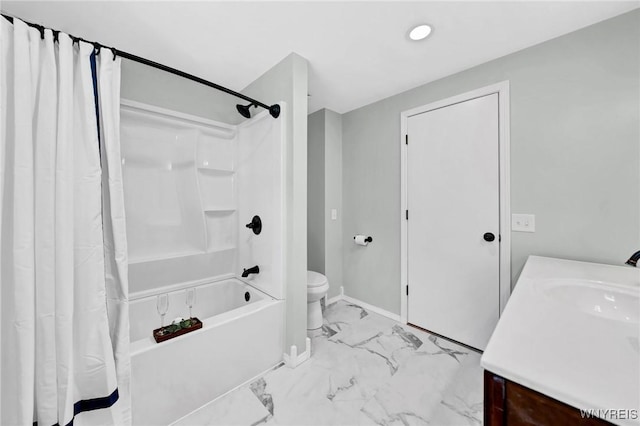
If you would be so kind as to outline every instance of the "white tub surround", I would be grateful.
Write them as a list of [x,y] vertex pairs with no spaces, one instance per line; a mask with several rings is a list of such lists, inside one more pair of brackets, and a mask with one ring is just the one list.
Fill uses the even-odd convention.
[[[148,295],[164,293],[196,284],[240,276],[244,269],[259,265],[260,273],[242,280],[278,299],[284,299],[283,273],[284,221],[283,196],[284,186],[283,149],[286,105],[281,103],[281,117],[274,120],[266,110],[237,125],[231,125],[132,101],[122,100],[122,163],[124,172],[125,202],[129,243],[129,278],[132,295]],[[261,217],[263,225],[261,235],[256,235],[246,226],[256,214]]]
[[[197,297],[192,313],[203,321],[204,328],[158,344],[151,338],[151,330],[159,326],[160,319],[156,311],[156,296],[138,299],[131,302],[131,349],[133,425],[159,425],[173,422],[248,380],[282,362],[284,302],[273,298],[238,280],[232,279],[196,287]],[[167,318],[178,316],[187,316],[188,309],[185,303],[185,289],[169,293],[170,309]],[[249,293],[248,301],[244,296]]]
[[[638,297],[640,289],[640,271],[631,267],[605,265],[530,256],[482,358],[481,364],[485,369],[579,409],[637,410],[640,399],[640,362],[638,310]],[[623,425],[638,425],[638,420],[607,418],[611,422]]]

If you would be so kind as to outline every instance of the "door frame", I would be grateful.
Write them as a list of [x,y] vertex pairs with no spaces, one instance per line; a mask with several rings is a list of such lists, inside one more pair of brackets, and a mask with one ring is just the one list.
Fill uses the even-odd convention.
[[[499,222],[500,226],[499,265],[499,315],[501,316],[511,292],[511,222],[510,189],[510,105],[509,79],[501,82],[487,86],[401,112],[401,201],[400,205],[401,249],[401,278],[400,282],[401,320],[405,325],[408,321],[408,296],[407,292],[408,280],[408,222],[406,216],[408,194],[407,173],[408,151],[407,136],[407,124],[410,117],[463,102],[493,94],[498,94],[499,140]],[[461,253],[461,261],[464,262],[464,253]]]

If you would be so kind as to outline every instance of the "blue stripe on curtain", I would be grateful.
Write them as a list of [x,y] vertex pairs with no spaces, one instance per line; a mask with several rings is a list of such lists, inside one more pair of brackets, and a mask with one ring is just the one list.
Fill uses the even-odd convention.
[[94,97],[97,129],[98,140],[99,148],[98,152],[101,153],[100,146],[100,140],[101,138],[99,120],[99,105],[98,90],[97,75],[96,54],[95,50],[90,56],[90,61],[92,77]]
[[[116,388],[109,396],[97,398],[83,400],[77,401],[74,405],[74,417],[83,412],[106,408],[110,407],[118,401],[119,397],[118,389]],[[73,426],[74,420],[72,417],[72,419],[66,426]],[[35,421],[32,426],[36,426],[39,424]],[[57,422],[54,426],[60,426]]]
[[[111,395],[104,397],[90,399],[77,401],[74,405],[74,417],[79,414],[83,412],[90,411],[98,409],[109,408],[118,401],[119,397],[118,389],[116,388]],[[67,426],[73,426],[73,419],[66,425]]]

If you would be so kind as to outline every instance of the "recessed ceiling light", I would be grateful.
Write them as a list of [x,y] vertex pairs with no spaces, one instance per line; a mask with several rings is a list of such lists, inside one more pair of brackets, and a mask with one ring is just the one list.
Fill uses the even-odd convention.
[[426,24],[422,24],[415,27],[410,31],[409,36],[412,40],[416,41],[424,39],[429,36],[432,30],[430,26]]

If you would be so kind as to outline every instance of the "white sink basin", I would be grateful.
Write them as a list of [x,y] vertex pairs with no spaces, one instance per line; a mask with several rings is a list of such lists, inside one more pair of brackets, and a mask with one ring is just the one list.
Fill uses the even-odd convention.
[[538,282],[539,287],[547,297],[588,314],[611,320],[638,324],[640,315],[640,293],[637,288],[606,282],[589,280],[569,279],[549,279]]
[[[640,384],[636,378],[640,377],[640,349],[638,345],[640,300],[640,270],[635,268],[530,256],[522,272],[482,357],[481,364],[487,370],[577,408],[605,410],[610,407],[637,407],[640,400]],[[606,418],[614,424],[625,426],[640,426],[637,419],[625,418]]]

